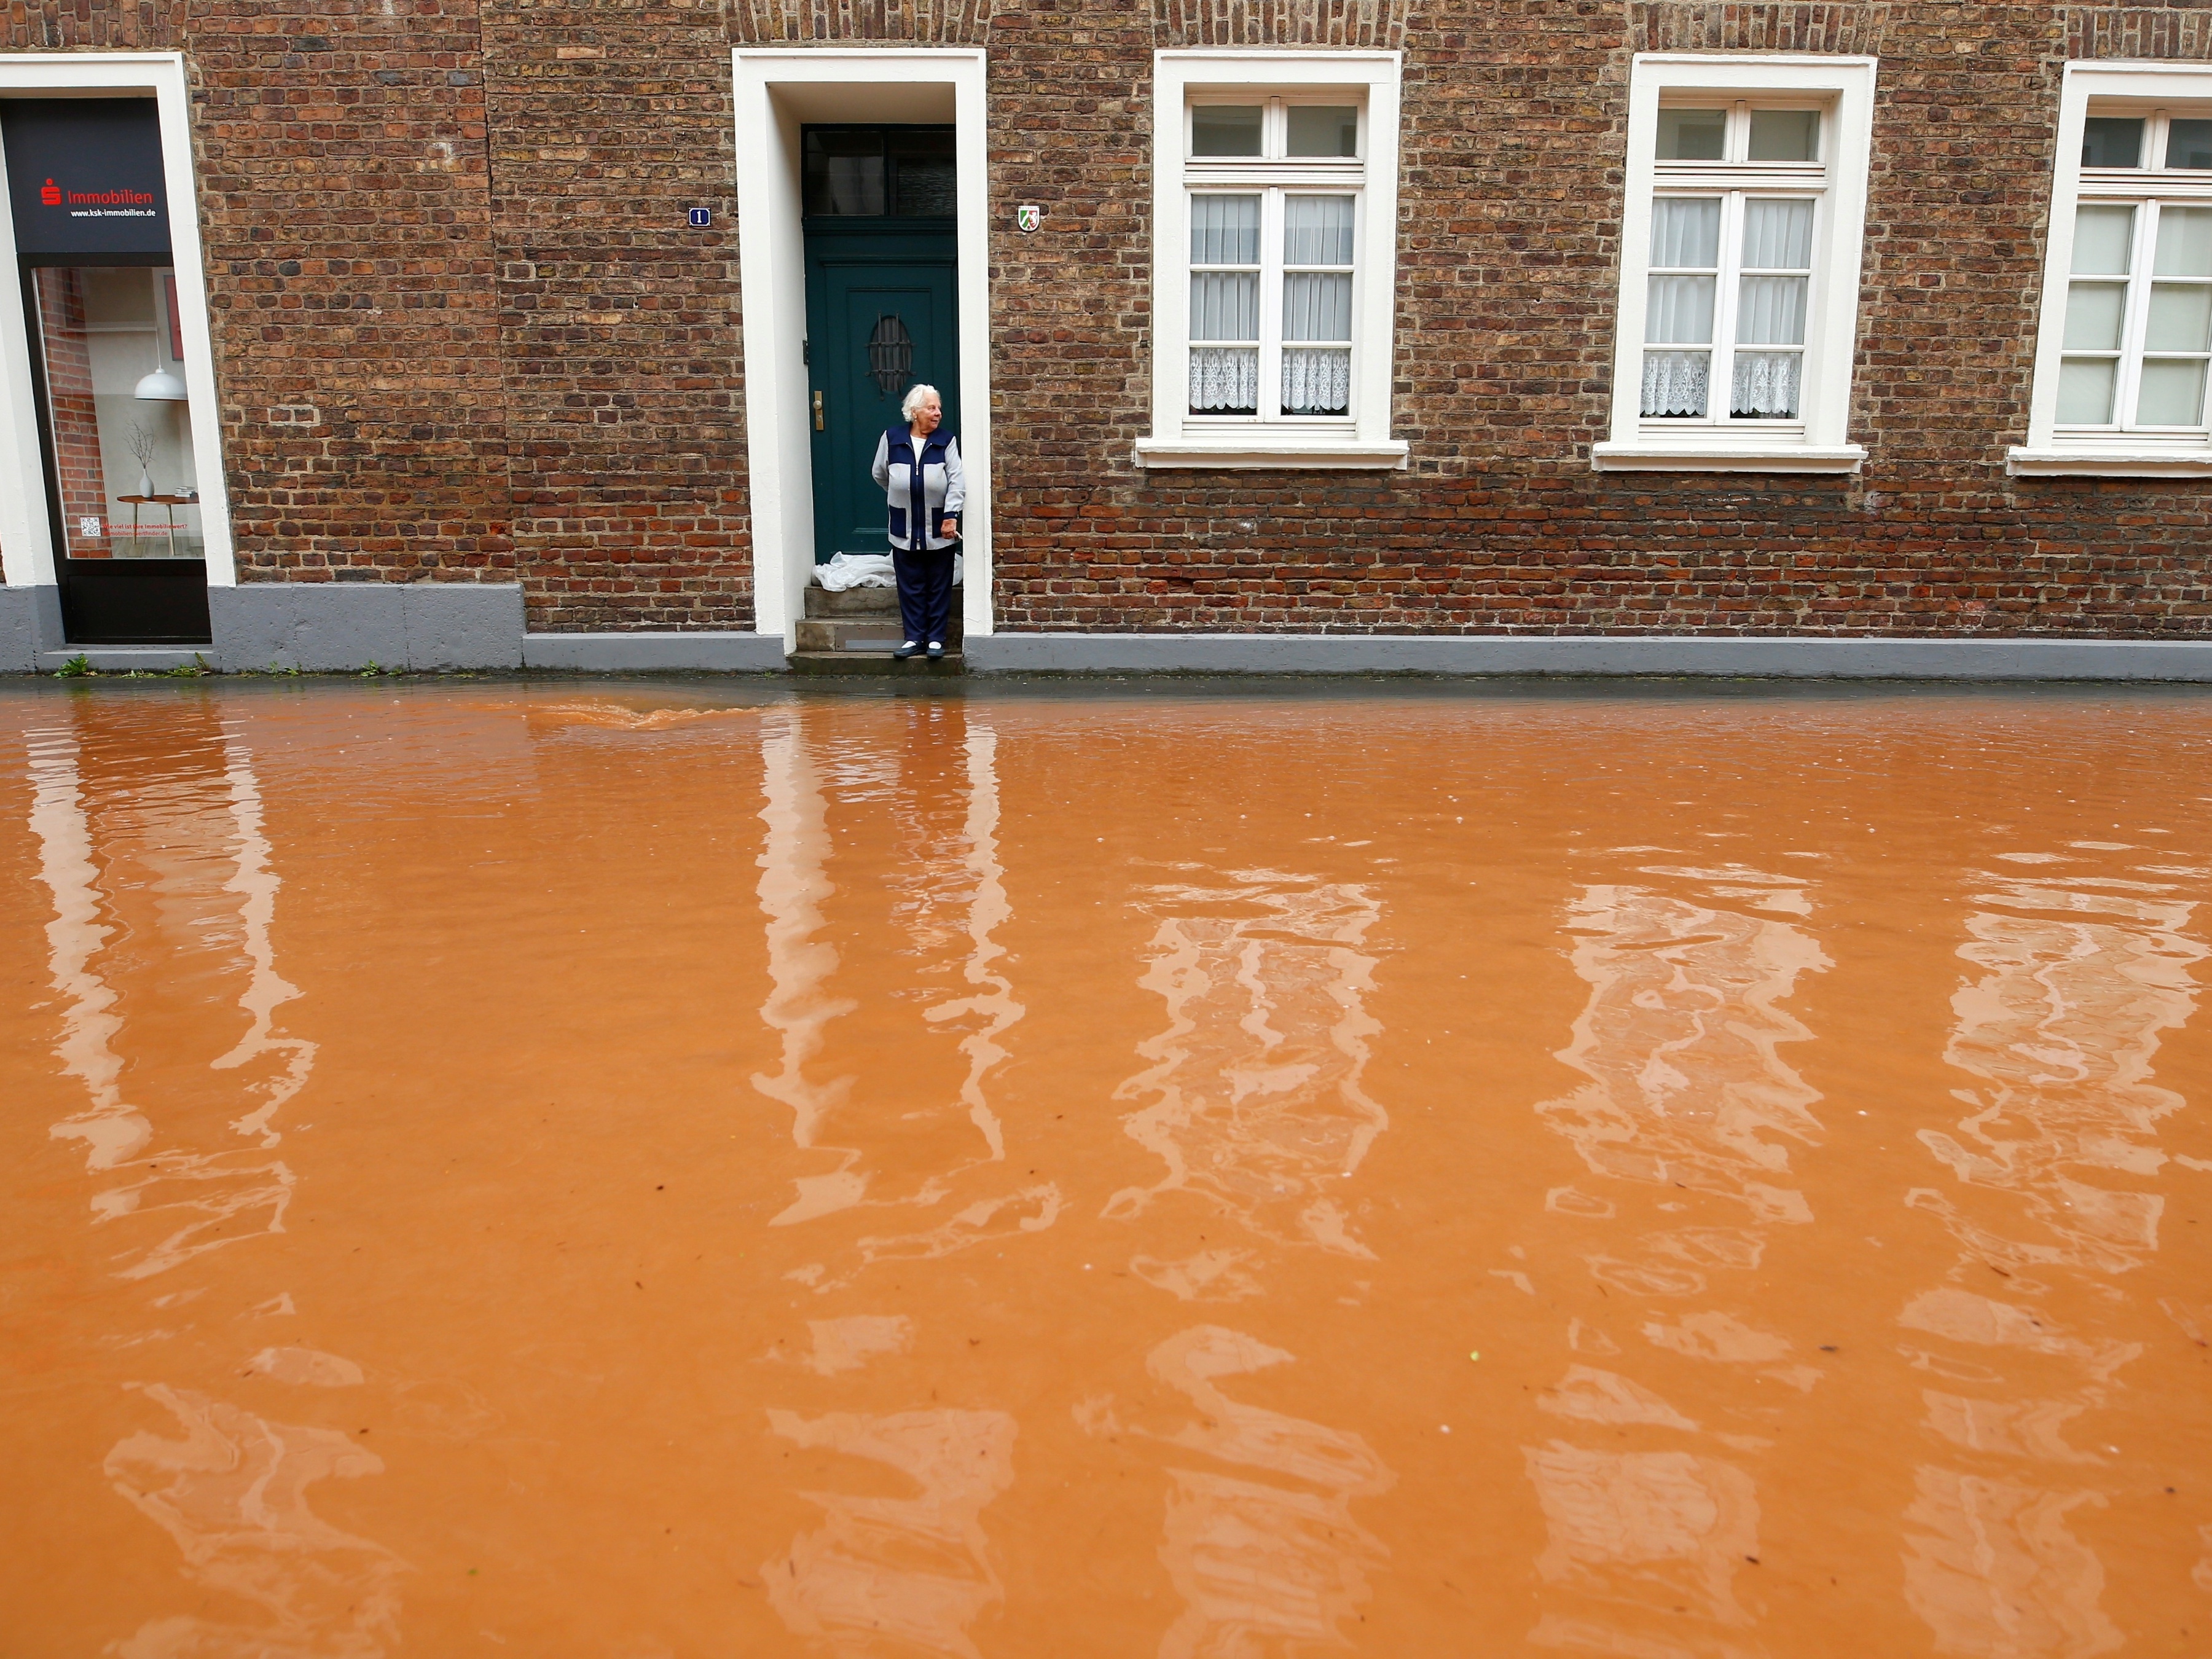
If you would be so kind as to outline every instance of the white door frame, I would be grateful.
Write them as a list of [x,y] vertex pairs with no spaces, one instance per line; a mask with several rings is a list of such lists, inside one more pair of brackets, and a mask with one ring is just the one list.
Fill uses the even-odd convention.
[[[236,577],[216,396],[183,55],[176,52],[0,54],[0,94],[83,95],[150,94],[156,100],[180,323],[188,350],[183,367],[197,467],[207,583],[211,586],[234,586]],[[58,580],[33,384],[10,204],[0,208],[0,264],[9,292],[0,308],[0,568],[9,586],[52,586]]]
[[950,89],[956,125],[957,294],[963,429],[958,434],[969,487],[963,520],[963,630],[971,636],[992,632],[988,247],[989,212],[984,51],[973,48],[815,48],[787,46],[732,51],[745,411],[755,570],[756,633],[781,635],[791,650],[813,562],[813,517],[798,106],[818,111],[826,100],[850,99],[836,119],[889,119],[878,108],[911,100],[919,89]]

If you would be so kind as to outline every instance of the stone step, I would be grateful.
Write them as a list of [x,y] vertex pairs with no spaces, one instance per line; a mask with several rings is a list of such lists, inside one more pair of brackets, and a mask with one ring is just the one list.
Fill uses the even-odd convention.
[[823,676],[964,675],[964,659],[958,651],[950,651],[943,659],[933,662],[921,656],[902,660],[879,651],[812,651],[801,649],[789,654],[786,662],[793,673]]
[[[869,616],[826,618],[810,617],[799,621],[796,629],[797,648],[803,651],[887,652],[900,645],[904,636],[901,622],[895,614],[887,617]],[[961,643],[961,629],[956,619],[944,643],[956,651]]]
[[[866,616],[897,616],[896,589],[862,587],[832,592],[810,582],[805,590],[805,616],[810,619]],[[956,618],[961,614],[962,588],[953,588],[952,613]]]

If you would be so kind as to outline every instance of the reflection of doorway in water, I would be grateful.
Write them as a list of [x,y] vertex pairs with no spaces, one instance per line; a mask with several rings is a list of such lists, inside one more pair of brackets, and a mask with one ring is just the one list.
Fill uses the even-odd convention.
[[810,125],[804,130],[803,168],[810,404],[817,562],[840,552],[880,554],[889,551],[884,499],[868,475],[878,437],[898,418],[904,390],[920,381],[940,389],[947,428],[959,430],[953,126],[910,125]]

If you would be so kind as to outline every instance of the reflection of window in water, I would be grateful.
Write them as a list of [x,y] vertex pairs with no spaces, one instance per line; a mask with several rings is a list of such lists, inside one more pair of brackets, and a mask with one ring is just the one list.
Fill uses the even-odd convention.
[[204,550],[195,462],[183,380],[183,347],[173,270],[161,267],[56,267],[33,270],[51,438],[48,461],[62,516],[64,544],[70,558],[203,556]]

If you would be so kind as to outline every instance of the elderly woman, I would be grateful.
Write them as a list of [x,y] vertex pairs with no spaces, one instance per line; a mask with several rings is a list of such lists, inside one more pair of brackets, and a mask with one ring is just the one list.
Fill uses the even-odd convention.
[[929,659],[942,659],[949,626],[953,563],[965,493],[964,472],[956,437],[940,429],[943,416],[942,400],[935,387],[918,383],[908,391],[902,403],[902,422],[890,428],[879,441],[871,471],[877,485],[887,490],[889,531],[905,640],[891,654],[903,660],[926,650]]

